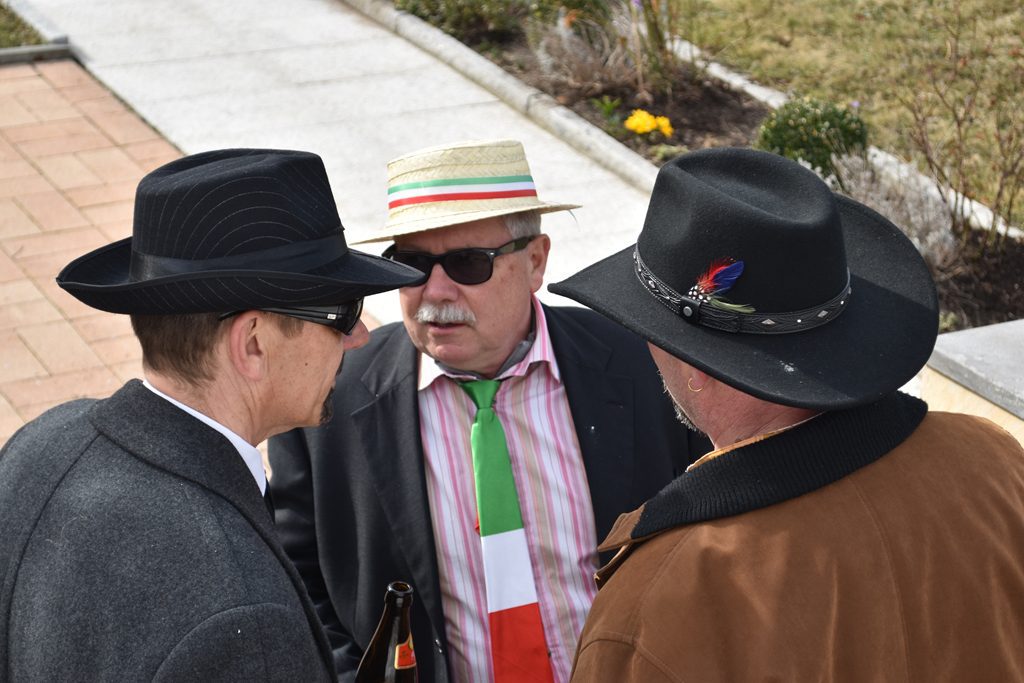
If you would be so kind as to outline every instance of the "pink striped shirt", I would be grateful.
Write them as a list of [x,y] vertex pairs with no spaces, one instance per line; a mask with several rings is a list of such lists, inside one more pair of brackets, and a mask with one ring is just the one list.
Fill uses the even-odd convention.
[[[495,410],[505,429],[530,554],[547,643],[550,649],[555,683],[568,681],[578,637],[597,590],[592,577],[597,567],[595,524],[585,470],[566,396],[540,304],[535,298],[536,340],[525,357],[501,376],[504,380],[495,400]],[[440,581],[452,672],[456,682],[473,683],[493,680],[489,651],[488,619],[480,536],[475,527],[477,515],[469,434],[476,410],[468,395],[427,356],[421,356],[419,403],[422,442],[425,455],[426,481],[437,547]]]

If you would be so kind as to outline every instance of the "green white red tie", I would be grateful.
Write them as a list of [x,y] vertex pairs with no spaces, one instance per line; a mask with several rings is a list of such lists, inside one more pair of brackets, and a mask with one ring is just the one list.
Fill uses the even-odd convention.
[[500,384],[498,380],[475,380],[460,384],[477,406],[476,418],[470,430],[479,524],[483,553],[490,632],[491,654],[495,683],[542,683],[554,681],[541,618],[530,557],[504,431],[493,409],[494,400]]

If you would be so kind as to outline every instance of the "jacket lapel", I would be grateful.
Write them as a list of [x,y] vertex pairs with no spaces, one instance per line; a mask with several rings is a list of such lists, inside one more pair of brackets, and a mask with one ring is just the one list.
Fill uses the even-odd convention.
[[351,417],[362,446],[359,450],[366,458],[368,468],[396,545],[403,552],[410,575],[408,579],[414,586],[424,607],[440,633],[445,632],[434,538],[426,489],[424,459],[420,435],[417,386],[419,354],[403,328],[399,325],[365,371],[362,380],[372,399],[369,403],[353,412]]
[[553,347],[565,388],[587,475],[591,496],[598,539],[604,538],[616,520],[619,511],[631,507],[629,496],[634,475],[633,438],[634,422],[634,383],[631,377],[610,374],[607,369],[613,350],[583,326],[571,318],[567,312],[545,306],[544,309]]
[[229,501],[246,519],[277,557],[296,590],[328,670],[333,671],[333,659],[330,647],[301,579],[279,543],[259,488],[238,452],[224,436],[144,387],[138,380],[132,380],[109,399],[98,403],[90,417],[96,428],[128,452],[158,468],[196,483]]

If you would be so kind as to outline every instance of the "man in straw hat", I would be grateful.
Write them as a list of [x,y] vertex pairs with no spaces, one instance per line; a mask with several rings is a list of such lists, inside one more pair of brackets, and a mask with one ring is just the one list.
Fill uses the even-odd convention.
[[682,156],[661,168],[637,244],[590,267],[550,289],[582,302],[645,337],[679,413],[709,435],[715,447],[641,508],[620,518],[601,548],[617,554],[597,575],[602,587],[582,633],[573,681],[1022,680],[1024,665],[1024,451],[1009,435],[980,417],[928,412],[926,403],[898,391],[926,363],[937,333],[937,304],[934,286],[922,258],[894,224],[853,200],[833,194],[817,176],[792,161],[751,149],[710,149]]
[[76,259],[57,276],[60,286],[90,307],[129,315],[143,350],[144,382],[132,380],[106,400],[77,400],[54,408],[15,433],[0,455],[0,681],[258,680],[325,681],[335,678],[330,649],[302,582],[277,540],[263,495],[266,479],[257,444],[276,432],[322,421],[342,356],[368,339],[359,317],[363,296],[414,283],[423,277],[409,267],[348,249],[321,158],[305,152],[224,149],[172,161],[143,178],[136,193],[133,236]]
[[387,581],[402,578],[416,586],[412,623],[420,681],[567,681],[576,641],[595,592],[596,545],[618,515],[653,495],[689,462],[688,431],[675,423],[641,339],[585,309],[543,307],[534,296],[542,283],[550,242],[540,231],[541,214],[575,207],[539,200],[521,143],[506,140],[470,142],[418,151],[389,163],[389,213],[386,227],[368,241],[394,240],[384,254],[429,276],[424,284],[399,290],[404,321],[375,330],[368,345],[350,356],[338,379],[333,418],[326,427],[284,434],[270,442],[274,494],[283,543],[303,575],[333,643],[338,671],[351,675],[374,630]]

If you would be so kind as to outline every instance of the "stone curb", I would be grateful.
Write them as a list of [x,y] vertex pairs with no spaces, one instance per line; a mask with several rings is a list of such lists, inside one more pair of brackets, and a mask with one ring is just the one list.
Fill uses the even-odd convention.
[[0,65],[5,65],[55,59],[74,58],[74,53],[66,38],[66,36],[47,44],[0,48]]
[[489,91],[510,106],[590,158],[618,175],[643,192],[650,193],[659,169],[644,158],[542,92],[525,84],[454,38],[415,16],[395,9],[392,2],[385,0],[341,0],[393,32],[429,53]]

